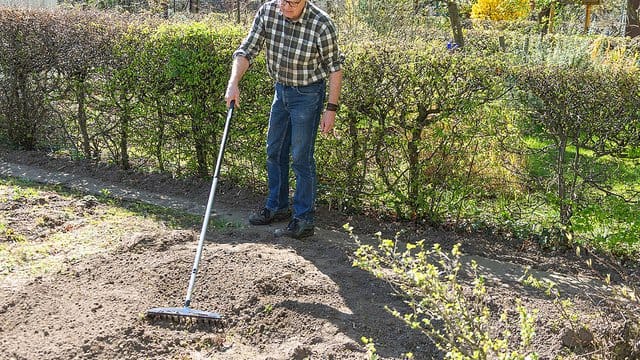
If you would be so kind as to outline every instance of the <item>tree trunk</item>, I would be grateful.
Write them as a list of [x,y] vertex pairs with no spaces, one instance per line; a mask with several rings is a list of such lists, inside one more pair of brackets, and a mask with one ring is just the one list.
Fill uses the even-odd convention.
[[128,152],[128,131],[130,120],[128,114],[123,114],[120,125],[120,145],[119,143],[120,151],[120,160],[122,169],[126,170],[130,169],[130,164]]
[[464,47],[464,40],[459,12],[457,4],[455,1],[450,1],[446,4],[448,5],[448,9],[450,22],[452,29],[455,43],[460,47]]
[[165,142],[165,125],[164,118],[159,101],[156,101],[156,104],[159,122],[158,129],[157,139],[155,149],[155,155],[158,162],[158,167],[160,172],[165,172],[163,151]]
[[420,206],[419,195],[419,190],[423,184],[421,183],[420,178],[419,152],[418,145],[421,134],[421,128],[417,126],[411,130],[411,138],[408,142],[407,146],[409,166],[408,193],[408,200],[411,212],[412,219],[416,218]]
[[565,176],[564,167],[566,152],[567,140],[566,136],[561,136],[558,144],[557,169],[558,178],[557,181],[557,192],[559,204],[560,222],[563,225],[568,225],[571,214],[571,210],[569,200],[567,197],[567,193]]
[[361,191],[362,177],[359,173],[360,167],[357,165],[362,162],[361,153],[361,148],[359,138],[359,133],[357,125],[357,120],[347,115],[348,130],[347,132],[350,145],[349,147],[350,151],[350,155],[348,161],[347,170],[349,173],[346,183],[346,187],[353,196],[352,199],[359,198]]
[[628,36],[632,38],[640,35],[640,17],[638,13],[640,6],[640,0],[627,0],[627,21],[625,29],[625,36]]
[[550,18],[552,14],[550,5],[547,6],[541,9],[540,13],[538,15],[538,22],[541,26],[541,35],[545,35],[550,32],[550,27],[552,22]]
[[85,104],[86,98],[86,84],[84,80],[80,80],[77,85],[76,92],[76,99],[78,108],[77,115],[79,130],[81,134],[82,142],[82,148],[86,158],[88,159],[92,157],[91,152],[90,139],[88,130],[86,110]]
[[158,9],[161,15],[164,19],[168,19],[169,15],[169,0],[161,0],[159,4]]
[[123,96],[121,98],[123,104],[122,113],[120,120],[120,142],[119,140],[120,163],[121,167],[126,170],[130,169],[130,164],[128,152],[128,137],[129,129],[131,118],[131,113],[128,100]]
[[207,177],[207,166],[206,157],[205,140],[202,135],[202,130],[200,126],[202,122],[198,119],[192,118],[191,122],[192,134],[196,156],[197,164],[197,171],[199,176],[203,178]]
[[192,13],[198,13],[199,11],[199,0],[189,0],[189,12]]
[[236,0],[236,23],[239,24],[240,24],[241,19],[240,15],[240,0]]

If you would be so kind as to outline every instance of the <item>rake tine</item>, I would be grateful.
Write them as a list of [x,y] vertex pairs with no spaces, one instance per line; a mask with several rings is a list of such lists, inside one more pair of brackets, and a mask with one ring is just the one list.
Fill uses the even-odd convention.
[[156,308],[148,310],[145,316],[152,322],[160,320],[164,320],[178,326],[184,326],[196,329],[205,329],[218,331],[224,327],[225,323],[222,316],[220,314],[209,312],[191,309],[187,307],[181,308]]

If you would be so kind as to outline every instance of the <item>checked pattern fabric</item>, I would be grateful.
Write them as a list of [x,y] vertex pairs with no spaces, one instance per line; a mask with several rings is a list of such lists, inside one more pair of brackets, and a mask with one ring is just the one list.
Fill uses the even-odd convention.
[[288,20],[282,13],[279,6],[279,0],[271,0],[262,5],[256,14],[251,30],[238,49],[234,52],[233,56],[245,56],[251,64],[266,43],[266,52],[267,68],[270,75],[275,81],[290,86],[305,86],[326,78],[331,73],[340,69],[344,58],[339,50],[337,42],[337,33],[334,23],[326,13],[308,0],[300,18],[295,21]]

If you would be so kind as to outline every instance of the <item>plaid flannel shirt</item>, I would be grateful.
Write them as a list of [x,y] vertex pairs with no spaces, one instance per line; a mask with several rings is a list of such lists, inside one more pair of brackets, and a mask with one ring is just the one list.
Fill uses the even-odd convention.
[[337,42],[337,32],[334,24],[328,15],[322,10],[307,0],[305,7],[299,19],[295,21],[288,20],[280,10],[278,0],[271,0],[262,5],[257,12],[250,32],[232,56],[245,56],[251,64],[266,42],[266,50],[267,68],[270,75],[276,82],[292,86],[305,86],[323,79],[327,78],[330,73],[340,70],[344,57],[339,50]]

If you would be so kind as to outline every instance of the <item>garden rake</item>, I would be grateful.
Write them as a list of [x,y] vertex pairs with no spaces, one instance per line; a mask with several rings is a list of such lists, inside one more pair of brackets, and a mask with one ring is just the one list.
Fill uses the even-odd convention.
[[217,326],[223,326],[223,316],[217,313],[191,309],[190,307],[192,294],[201,257],[206,233],[212,209],[221,166],[234,107],[235,102],[232,101],[228,110],[213,178],[198,244],[195,258],[191,274],[184,306],[177,307],[154,308],[147,310],[145,315],[147,319],[153,320],[160,319],[167,319],[179,323],[196,321],[198,323]]

